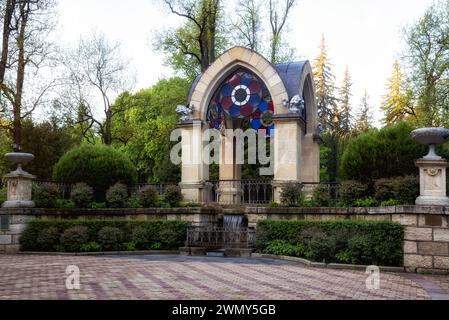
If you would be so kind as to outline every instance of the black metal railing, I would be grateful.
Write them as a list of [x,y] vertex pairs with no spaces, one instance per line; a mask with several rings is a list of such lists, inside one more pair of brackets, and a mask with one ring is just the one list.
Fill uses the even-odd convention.
[[210,249],[240,248],[253,248],[255,245],[255,230],[248,228],[239,228],[235,229],[233,228],[211,227],[189,227],[187,231],[187,237],[186,246],[193,247],[202,247]]
[[[224,204],[263,204],[267,204],[273,201],[273,188],[271,180],[245,179],[240,180],[231,180],[207,181],[209,193],[208,201]],[[327,192],[329,199],[335,200],[339,198],[340,183],[301,183],[302,187],[302,192],[306,194],[312,194],[314,189],[320,187],[322,192]],[[132,185],[128,187],[129,194],[132,196],[136,195],[140,189],[146,186],[152,186],[156,188],[161,196],[163,195],[168,186],[179,185],[175,182],[165,182],[161,183],[143,183]],[[69,198],[72,189],[74,185],[59,183],[52,181],[37,180],[34,183],[38,185],[49,183],[56,185],[62,198]]]
[[271,180],[243,179],[244,180],[228,180],[210,181],[212,188],[212,198],[215,202],[224,203],[228,202],[232,203],[236,203],[236,200],[231,200],[229,193],[234,193],[235,197],[239,198],[238,203],[245,204],[269,204],[273,199],[273,190]]

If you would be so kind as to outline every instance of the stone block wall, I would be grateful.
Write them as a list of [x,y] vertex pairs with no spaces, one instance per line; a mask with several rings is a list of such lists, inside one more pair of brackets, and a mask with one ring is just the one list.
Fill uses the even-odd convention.
[[20,235],[26,226],[27,221],[33,218],[32,216],[1,214],[0,212],[0,253],[15,253],[19,251],[19,239]]

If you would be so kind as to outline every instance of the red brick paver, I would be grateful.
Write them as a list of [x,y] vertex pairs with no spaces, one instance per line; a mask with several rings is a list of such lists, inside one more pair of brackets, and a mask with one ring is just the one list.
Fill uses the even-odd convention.
[[[171,256],[137,256],[133,257],[91,256],[5,255],[0,255],[0,299],[235,299],[429,299],[433,298],[444,299],[449,297],[449,276],[429,276],[381,273],[380,278],[380,288],[376,290],[367,289],[365,283],[367,276],[363,271],[312,268],[289,262],[264,259],[243,259]],[[75,264],[80,270],[80,290],[66,288],[66,267]]]

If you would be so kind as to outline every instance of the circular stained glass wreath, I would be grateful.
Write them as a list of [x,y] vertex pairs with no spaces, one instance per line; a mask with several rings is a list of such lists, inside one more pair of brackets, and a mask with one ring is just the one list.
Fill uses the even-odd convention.
[[245,119],[244,123],[249,124],[254,130],[265,130],[266,134],[270,136],[270,132],[274,127],[273,120],[274,106],[268,90],[262,81],[256,76],[250,72],[242,69],[240,69],[232,75],[225,79],[214,95],[210,102],[207,117],[210,127],[218,129],[225,118],[238,119]]

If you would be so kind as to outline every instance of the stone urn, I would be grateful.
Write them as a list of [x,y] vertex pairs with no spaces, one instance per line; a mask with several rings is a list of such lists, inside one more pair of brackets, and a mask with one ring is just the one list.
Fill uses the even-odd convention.
[[446,194],[446,169],[448,166],[448,162],[436,153],[436,146],[449,141],[449,129],[443,128],[421,128],[412,131],[411,136],[418,143],[429,146],[429,151],[423,158],[416,160],[415,164],[419,168],[420,180],[420,195],[415,202],[418,205],[440,205],[449,206],[449,199]]
[[3,177],[7,182],[7,200],[1,206],[5,208],[19,208],[34,207],[34,203],[32,200],[32,181],[37,177],[23,170],[22,165],[31,161],[34,159],[34,155],[29,153],[15,152],[5,154],[5,158],[7,161],[17,165],[15,170],[3,176]]

